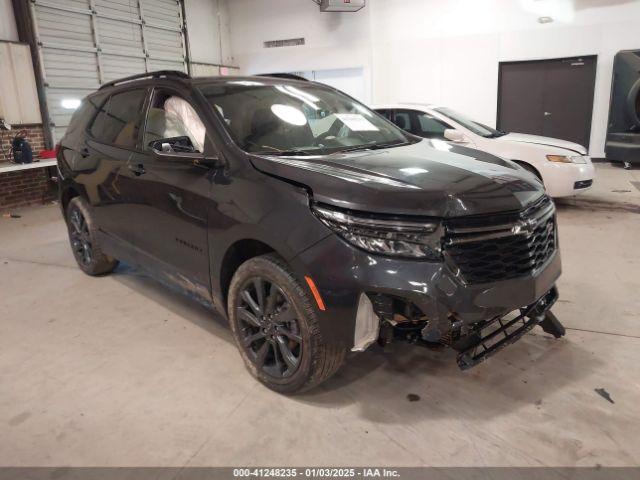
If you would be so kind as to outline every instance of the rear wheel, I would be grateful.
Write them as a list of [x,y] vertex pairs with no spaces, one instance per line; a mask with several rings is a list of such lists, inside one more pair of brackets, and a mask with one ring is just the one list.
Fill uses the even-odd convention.
[[107,256],[102,251],[96,236],[96,232],[87,202],[80,197],[75,197],[70,201],[66,211],[66,218],[70,242],[73,254],[78,265],[84,272],[90,275],[100,275],[109,273],[115,269],[118,264],[117,260]]
[[232,280],[229,291],[228,310],[232,331],[244,361],[251,374],[269,388],[282,393],[295,393],[305,391],[321,383],[335,373],[342,363],[346,353],[343,348],[329,344],[320,335],[313,305],[304,288],[296,279],[284,261],[274,253],[250,259],[239,267]]

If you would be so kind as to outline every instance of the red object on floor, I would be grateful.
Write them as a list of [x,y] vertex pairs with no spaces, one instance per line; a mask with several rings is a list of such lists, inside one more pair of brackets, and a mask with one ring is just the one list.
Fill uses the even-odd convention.
[[39,154],[39,158],[44,159],[52,159],[56,158],[56,150],[41,150]]

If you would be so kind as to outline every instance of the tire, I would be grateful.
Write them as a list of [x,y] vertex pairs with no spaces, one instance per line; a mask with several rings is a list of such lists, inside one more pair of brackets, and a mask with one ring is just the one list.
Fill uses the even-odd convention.
[[68,229],[70,244],[75,260],[82,271],[87,274],[93,276],[103,275],[111,272],[118,266],[118,261],[108,256],[103,253],[96,236],[96,228],[91,215],[88,203],[82,197],[74,197],[69,203],[66,212],[66,221]]
[[[228,314],[231,327],[236,343],[247,368],[254,377],[269,388],[277,392],[286,394],[301,393],[318,385],[333,375],[343,363],[346,353],[344,348],[330,344],[321,337],[318,326],[318,321],[311,298],[281,257],[272,253],[252,258],[242,264],[235,273],[230,284],[228,299]],[[261,298],[258,293],[258,289],[263,292]]]

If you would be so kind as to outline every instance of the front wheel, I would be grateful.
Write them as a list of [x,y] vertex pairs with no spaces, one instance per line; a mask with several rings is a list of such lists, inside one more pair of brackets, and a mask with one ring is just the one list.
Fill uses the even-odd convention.
[[75,197],[70,201],[66,211],[66,219],[71,247],[76,261],[81,270],[90,275],[94,276],[109,273],[115,269],[119,262],[104,254],[96,237],[96,230],[93,222],[88,204],[85,200],[80,197]]
[[298,282],[286,263],[277,255],[269,254],[250,259],[238,268],[231,282],[228,299],[228,311],[230,323],[236,342],[246,366],[252,375],[269,388],[281,393],[297,393],[310,389],[332,376],[342,364],[346,353],[344,349],[326,342],[321,336],[318,327],[318,322],[312,302],[302,285]]

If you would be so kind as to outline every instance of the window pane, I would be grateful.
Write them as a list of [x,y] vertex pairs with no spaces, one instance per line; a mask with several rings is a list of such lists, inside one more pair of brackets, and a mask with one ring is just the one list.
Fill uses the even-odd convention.
[[365,148],[377,145],[394,145],[406,143],[407,139],[401,132],[360,103],[334,90],[314,84],[282,84],[259,81],[231,81],[225,83],[217,82],[199,87],[209,102],[222,117],[223,123],[237,144],[245,151],[280,154],[293,151],[309,154],[327,155],[345,148]]
[[411,120],[409,112],[405,111],[396,111],[394,123],[399,127],[406,131],[411,132]]
[[150,149],[152,143],[158,140],[188,136],[196,152],[203,152],[206,131],[206,127],[193,107],[183,98],[176,96],[170,96],[166,97],[161,93],[156,95],[148,114],[144,139],[145,149]]
[[98,141],[125,147],[135,147],[138,137],[146,91],[144,90],[134,90],[113,95],[107,101],[101,108],[91,127],[91,135]]
[[418,114],[418,121],[420,130],[417,134],[424,137],[429,138],[444,138],[444,131],[450,127],[436,119],[426,114]]
[[388,120],[391,120],[392,116],[391,114],[392,110],[386,109],[375,110],[383,116]]

